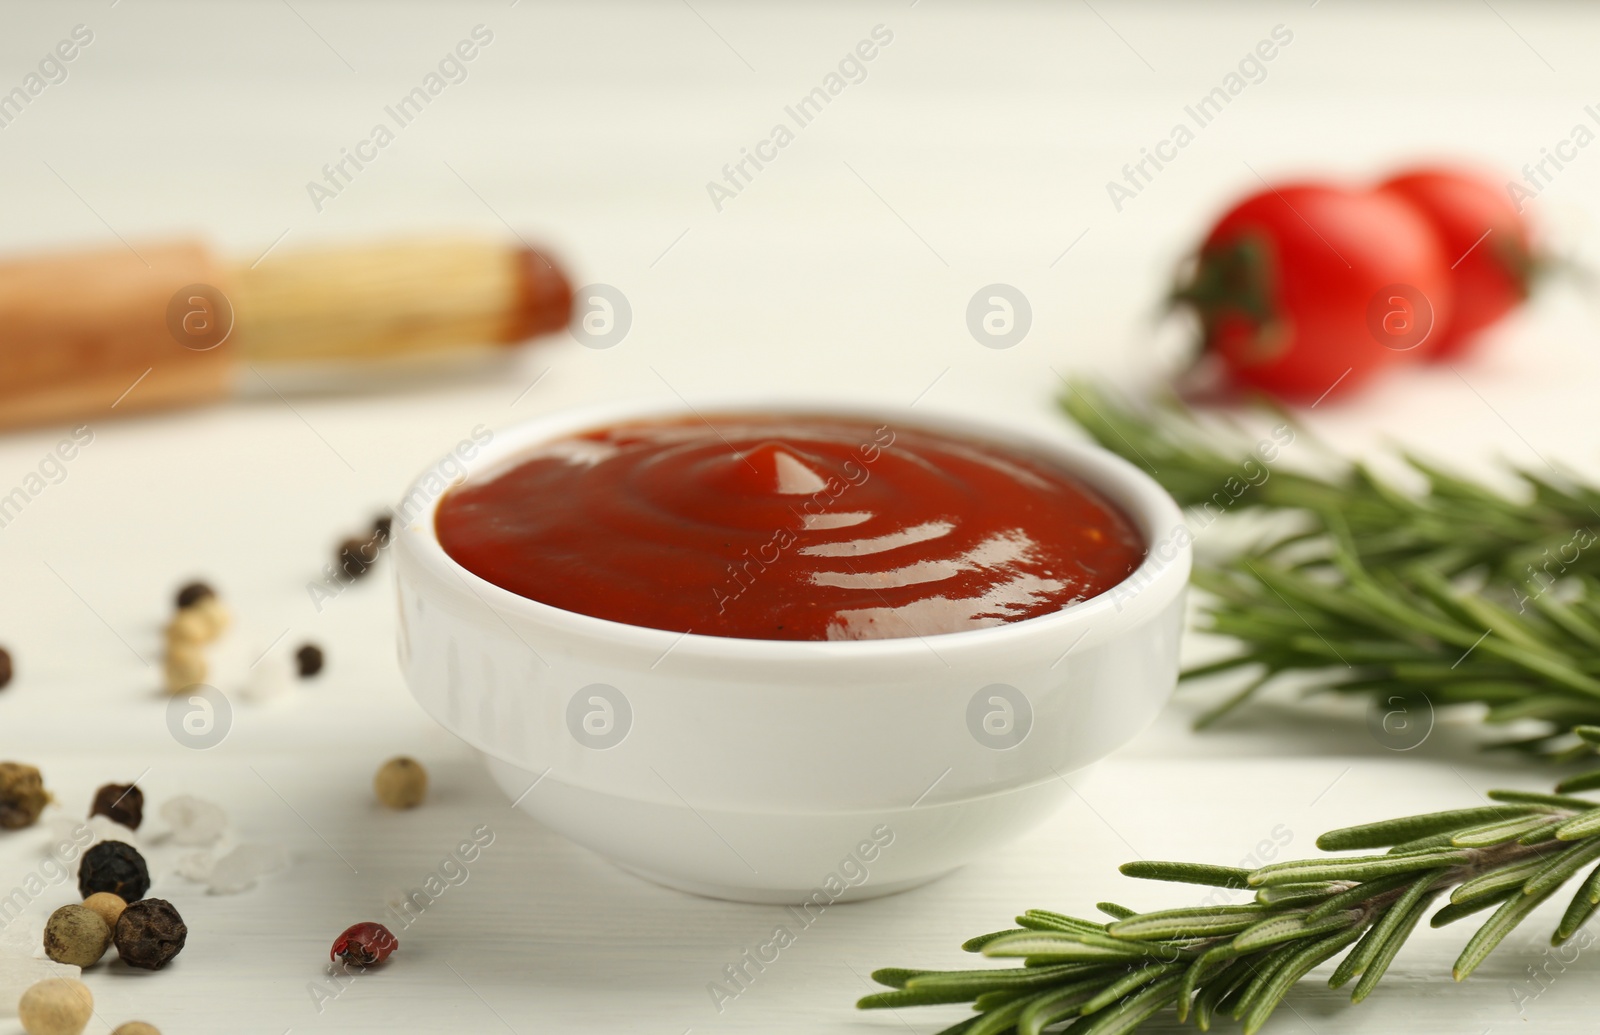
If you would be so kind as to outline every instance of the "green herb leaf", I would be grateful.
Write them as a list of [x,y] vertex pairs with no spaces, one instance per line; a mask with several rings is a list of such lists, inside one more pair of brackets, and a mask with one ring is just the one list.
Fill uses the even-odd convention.
[[1242,868],[1178,862],[1139,861],[1120,866],[1120,872],[1127,876],[1150,880],[1184,883],[1235,889],[1244,889],[1250,886],[1249,879],[1251,871]]
[[1577,840],[1590,837],[1600,832],[1600,808],[1596,808],[1571,819],[1556,830],[1556,837],[1563,840]]
[[1265,885],[1339,879],[1365,881],[1396,874],[1423,871],[1439,867],[1470,862],[1471,856],[1467,850],[1435,849],[1404,855],[1387,855],[1332,859],[1299,860],[1272,864],[1255,871],[1250,877],[1252,884]]
[[1245,1035],[1254,1035],[1271,1015],[1293,986],[1313,969],[1341,951],[1359,936],[1362,928],[1358,925],[1348,927],[1303,947],[1278,968],[1243,1017]]
[[1442,872],[1427,875],[1413,883],[1386,913],[1375,928],[1361,966],[1361,976],[1352,994],[1352,1002],[1359,1003],[1368,996],[1386,971],[1401,946],[1410,935],[1433,899],[1442,889],[1436,886]]
[[1531,806],[1506,805],[1454,810],[1425,814],[1335,830],[1321,835],[1317,840],[1317,847],[1325,851],[1338,851],[1390,846],[1403,842],[1461,830],[1482,824],[1522,817],[1534,811]]
[[1461,981],[1471,974],[1506,936],[1555,889],[1551,889],[1539,895],[1516,895],[1505,901],[1491,917],[1472,937],[1457,960],[1452,971],[1454,980]]
[[1210,937],[1244,931],[1272,912],[1269,906],[1253,904],[1190,907],[1140,914],[1112,923],[1107,930],[1113,937],[1158,940]]

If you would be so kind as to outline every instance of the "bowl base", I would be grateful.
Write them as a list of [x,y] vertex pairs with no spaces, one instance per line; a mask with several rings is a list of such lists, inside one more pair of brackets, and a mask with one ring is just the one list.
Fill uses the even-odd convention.
[[996,849],[1049,816],[1071,791],[1058,779],[975,798],[862,811],[797,813],[736,811],[705,805],[641,800],[594,791],[487,756],[490,774],[521,811],[634,875],[657,884],[709,898],[763,904],[824,906],[843,901],[870,899],[918,887]]
[[[731,885],[710,884],[652,872],[612,860],[614,865],[623,871],[653,884],[705,898],[743,903],[800,907],[806,904],[808,891]],[[881,884],[872,883],[846,889],[844,893],[831,900],[829,904],[865,901],[915,889],[938,880],[954,871],[953,869],[929,875]]]

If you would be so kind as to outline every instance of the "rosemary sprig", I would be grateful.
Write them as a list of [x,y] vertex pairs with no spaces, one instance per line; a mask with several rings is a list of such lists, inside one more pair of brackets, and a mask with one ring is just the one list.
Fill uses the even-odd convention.
[[[962,948],[994,958],[1022,959],[1022,967],[943,971],[896,968],[874,971],[873,978],[891,989],[859,1000],[862,1009],[971,1002],[977,1012],[940,1035],[1034,1035],[1062,1024],[1070,1035],[1124,1034],[1168,1008],[1206,1032],[1223,1013],[1241,1021],[1246,1035],[1257,1031],[1301,978],[1345,952],[1328,981],[1331,988],[1353,984],[1353,1003],[1370,995],[1407,939],[1435,903],[1446,900],[1430,921],[1437,928],[1491,908],[1493,912],[1468,940],[1453,968],[1454,980],[1464,980],[1537,907],[1583,870],[1589,868],[1551,938],[1556,946],[1571,938],[1600,906],[1600,803],[1569,795],[1490,791],[1494,805],[1393,819],[1324,833],[1316,844],[1325,851],[1388,849],[1379,853],[1278,862],[1254,871],[1194,863],[1138,862],[1120,868],[1128,876],[1229,889],[1255,889],[1254,901],[1231,903],[1216,891],[1196,906],[1139,913],[1108,902],[1098,907],[1112,919],[1101,922],[1035,909],[1016,917],[1016,927],[972,938]],[[1581,726],[1574,730],[1588,750],[1600,745],[1600,726]],[[1567,781],[1563,788],[1600,786],[1599,770]]]
[[1200,719],[1206,725],[1284,673],[1312,673],[1311,686],[1371,695],[1382,703],[1425,696],[1433,704],[1481,703],[1488,707],[1487,722],[1545,719],[1550,732],[1514,745],[1545,757],[1566,758],[1572,749],[1565,734],[1578,724],[1600,722],[1600,517],[1600,489],[1522,469],[1515,472],[1526,496],[1517,500],[1409,456],[1399,458],[1425,489],[1402,492],[1362,464],[1345,464],[1326,476],[1275,467],[1245,443],[1230,451],[1180,403],[1170,399],[1144,412],[1092,385],[1075,384],[1062,405],[1097,442],[1148,470],[1205,524],[1224,512],[1277,511],[1301,515],[1300,523],[1225,560],[1197,564],[1194,582],[1208,593],[1202,604],[1207,630],[1240,640],[1240,653],[1185,673],[1189,677],[1250,668],[1257,677],[1221,708]]
[[[1065,411],[1101,445],[1149,471],[1183,506],[1233,512],[1249,509],[1299,510],[1319,519],[1342,517],[1364,563],[1377,569],[1420,562],[1449,577],[1482,566],[1516,582],[1554,577],[1545,570],[1552,563],[1572,572],[1600,576],[1600,552],[1574,548],[1570,559],[1560,553],[1576,533],[1590,532],[1589,546],[1600,528],[1600,490],[1521,467],[1511,472],[1526,485],[1527,499],[1514,499],[1407,453],[1396,459],[1412,469],[1427,491],[1415,494],[1401,491],[1364,464],[1343,464],[1327,475],[1273,467],[1266,479],[1233,497],[1225,487],[1230,478],[1249,484],[1250,439],[1236,424],[1232,449],[1175,397],[1159,400],[1142,410],[1110,392],[1085,382],[1074,382],[1062,402]],[[1284,418],[1297,441],[1306,434]]]

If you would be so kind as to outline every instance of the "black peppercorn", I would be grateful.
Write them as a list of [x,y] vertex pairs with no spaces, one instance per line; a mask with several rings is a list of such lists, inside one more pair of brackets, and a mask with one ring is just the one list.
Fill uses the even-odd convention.
[[177,910],[167,900],[149,899],[130,904],[118,920],[114,934],[114,941],[121,959],[130,966],[150,970],[159,970],[181,951],[185,944],[187,928]]
[[193,581],[183,586],[176,595],[175,603],[177,608],[181,610],[195,605],[208,598],[212,598],[216,596],[215,590],[205,582]]
[[312,644],[305,644],[299,648],[295,655],[298,673],[301,678],[309,678],[318,674],[324,666],[324,654],[320,648]]
[[126,843],[115,841],[103,841],[91,847],[83,856],[79,870],[79,890],[83,899],[98,892],[112,892],[131,904],[144,897],[150,886],[150,879],[145,861],[138,851]]
[[392,515],[382,515],[375,519],[373,526],[373,541],[380,546],[388,545],[392,532]]
[[371,540],[358,537],[353,537],[341,542],[338,553],[338,561],[340,569],[351,578],[359,578],[367,573],[375,564],[377,553],[377,547]]
[[11,682],[14,672],[13,662],[10,654],[4,648],[0,648],[0,689],[4,688]]
[[135,831],[142,821],[143,797],[142,791],[135,785],[108,784],[97,790],[89,816],[102,815]]

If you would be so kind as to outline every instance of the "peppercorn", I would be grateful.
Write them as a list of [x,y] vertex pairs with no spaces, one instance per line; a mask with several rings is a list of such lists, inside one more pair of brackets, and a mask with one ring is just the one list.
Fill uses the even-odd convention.
[[0,689],[4,689],[12,680],[14,673],[14,668],[12,658],[9,652],[3,648],[0,648]]
[[158,971],[182,950],[187,936],[187,928],[178,912],[167,900],[148,899],[131,903],[120,917],[114,933],[114,940],[121,959],[131,967]]
[[176,694],[205,680],[208,670],[205,659],[197,645],[181,641],[169,641],[164,661],[165,686],[169,694]]
[[319,647],[308,643],[300,647],[296,653],[297,670],[300,678],[309,678],[318,674],[324,666],[325,659],[323,651]]
[[214,590],[205,585],[202,592],[188,593],[189,587],[179,594],[179,601],[188,600],[188,603],[181,603],[166,630],[169,643],[173,641],[185,641],[195,643],[208,643],[218,638],[230,623],[228,610]]
[[0,762],[0,829],[23,829],[35,823],[46,804],[52,799],[44,788],[40,772],[36,767],[14,762]]
[[161,1035],[158,1029],[148,1023],[140,1021],[124,1022],[113,1030],[111,1035]]
[[79,867],[79,889],[82,897],[86,898],[98,892],[112,892],[131,904],[143,898],[151,885],[146,862],[138,851],[128,844],[117,841],[103,841],[94,845],[85,852]]
[[174,644],[197,645],[206,643],[210,637],[210,625],[198,606],[177,611],[164,629],[169,651]]
[[392,515],[384,514],[374,519],[372,539],[380,546],[386,546],[392,535]]
[[53,912],[47,922],[44,933],[43,944],[47,956],[55,962],[86,968],[99,961],[111,943],[111,930],[99,913],[81,905],[64,905]]
[[365,967],[384,962],[398,947],[398,940],[384,925],[373,922],[362,922],[351,926],[337,938],[330,951],[330,960],[342,962],[347,966]]
[[16,1007],[17,1015],[27,1035],[80,1035],[93,1014],[93,995],[81,981],[64,978],[53,978],[36,982],[25,991]]
[[96,792],[89,816],[102,815],[132,830],[137,830],[142,821],[143,793],[136,785],[106,784]]
[[427,773],[421,764],[409,757],[399,756],[384,763],[374,776],[374,787],[378,798],[386,806],[396,809],[407,809],[419,805],[425,797],[427,788]]
[[109,931],[114,931],[116,924],[128,904],[119,895],[109,892],[97,892],[88,896],[83,902],[84,907],[97,913],[105,922]]
[[215,590],[208,584],[202,581],[193,581],[183,586],[178,592],[175,599],[176,608],[180,611],[191,607],[208,598],[214,598],[216,594]]
[[212,596],[204,598],[191,608],[185,610],[195,613],[204,624],[204,637],[206,643],[219,638],[231,622],[231,614],[218,596]]
[[353,579],[359,578],[367,573],[375,563],[377,555],[377,548],[371,540],[358,537],[352,537],[343,541],[338,548],[338,563],[341,570]]

